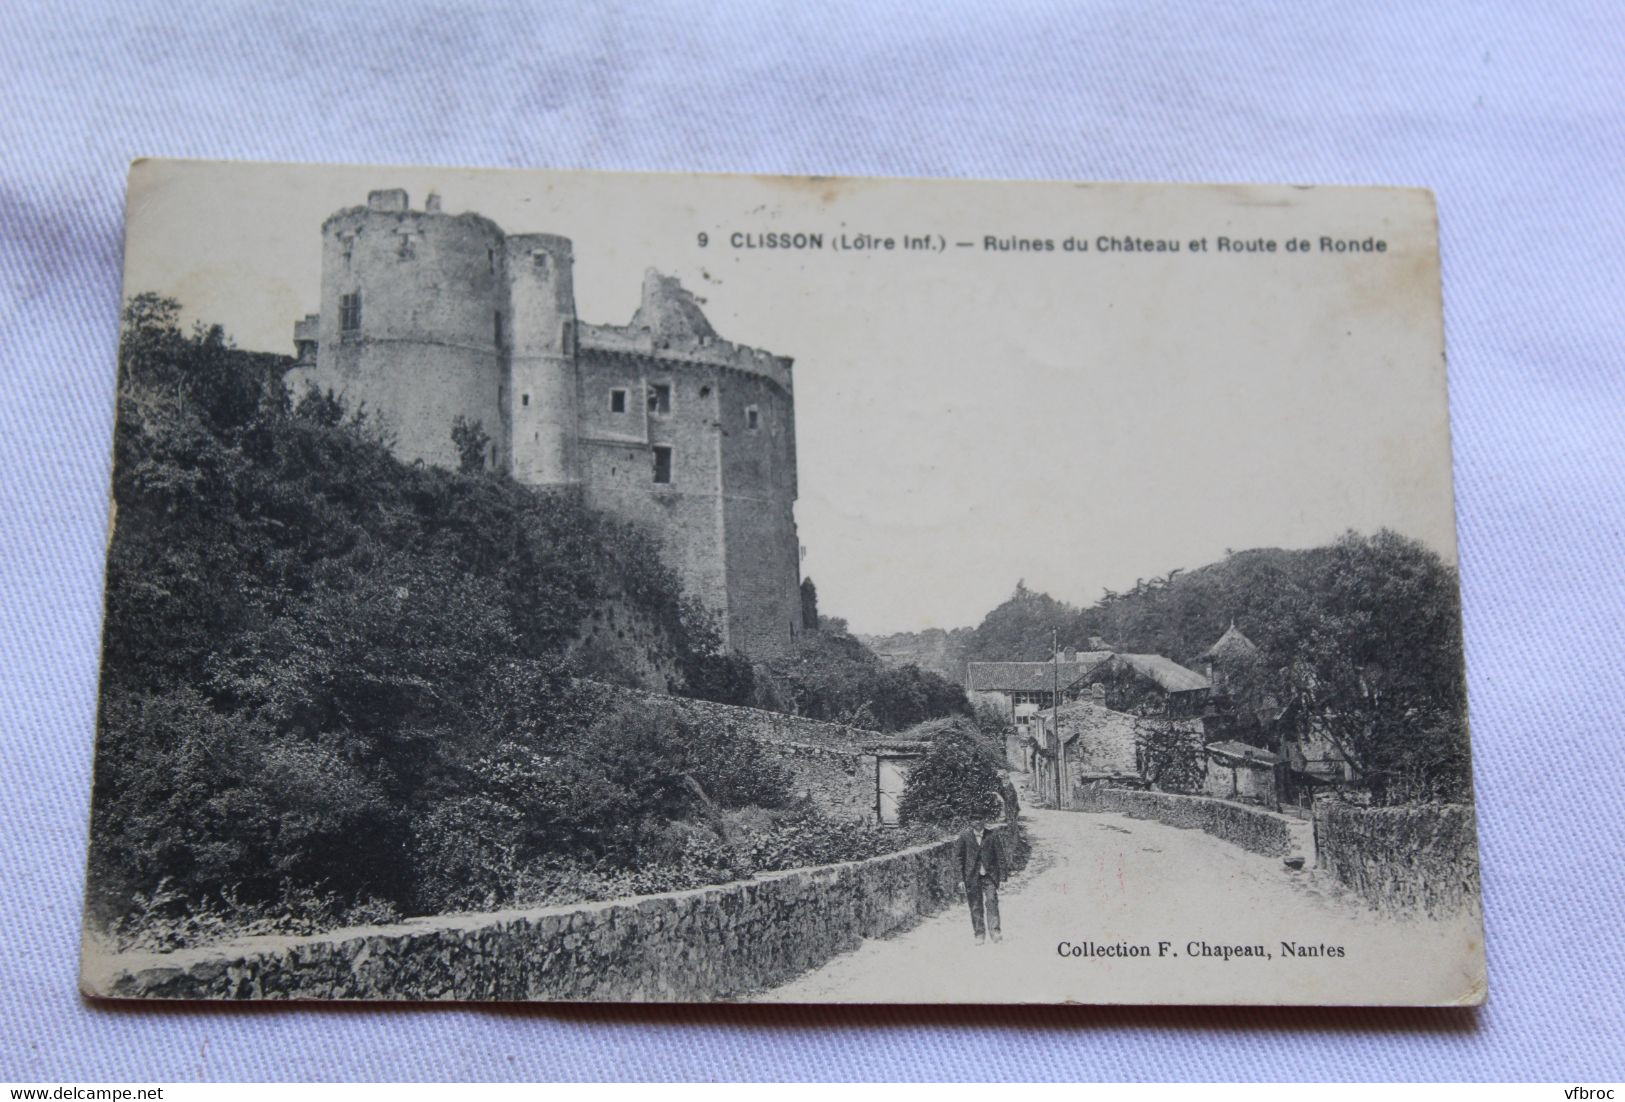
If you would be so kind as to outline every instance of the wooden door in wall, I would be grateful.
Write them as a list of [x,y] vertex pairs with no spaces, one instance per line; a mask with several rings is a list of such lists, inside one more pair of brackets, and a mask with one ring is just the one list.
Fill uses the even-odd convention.
[[895,825],[900,822],[900,803],[908,773],[909,762],[905,759],[881,757],[877,759],[877,811],[880,824]]

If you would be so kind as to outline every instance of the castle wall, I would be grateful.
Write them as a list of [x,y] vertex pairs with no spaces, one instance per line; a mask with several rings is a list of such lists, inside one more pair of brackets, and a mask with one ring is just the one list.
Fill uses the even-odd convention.
[[[460,459],[450,436],[457,415],[481,424],[494,441],[491,462],[502,462],[503,419],[500,398],[506,364],[497,339],[498,315],[506,322],[507,296],[503,272],[501,231],[486,219],[472,215],[449,216],[404,210],[357,207],[334,214],[323,226],[323,277],[317,366],[290,371],[289,381],[300,390],[310,381],[345,398],[352,409],[365,408],[393,432],[396,453],[403,459],[456,467]],[[345,329],[342,295],[361,294],[360,327]]]
[[[730,645],[754,654],[784,648],[803,628],[800,594],[799,545],[793,509],[796,492],[793,404],[789,395],[777,383],[737,370],[723,370],[719,389],[722,483]],[[755,410],[756,426],[750,426],[750,411]]]
[[576,341],[571,244],[566,238],[545,234],[509,235],[506,246],[511,322],[509,334],[509,373],[505,405],[513,477],[524,484],[546,485],[572,483],[580,479],[578,452],[578,387],[575,362]]
[[[581,412],[581,471],[588,504],[644,525],[660,540],[664,554],[689,593],[717,613],[725,630],[728,596],[720,501],[716,490],[720,484],[715,408],[718,391],[713,370],[682,365],[681,371],[650,356],[605,352],[588,346],[580,348],[577,359],[578,399]],[[670,412],[662,417],[648,413],[647,389],[652,383],[671,386]],[[654,482],[654,447],[671,448],[671,483]],[[626,412],[611,413],[611,390],[627,390]]]
[[[286,377],[297,391],[311,383],[330,389],[386,426],[399,458],[456,468],[461,458],[450,434],[456,417],[479,423],[491,440],[485,462],[530,486],[582,485],[589,505],[648,527],[689,594],[715,612],[727,646],[755,654],[782,648],[801,630],[799,551],[793,508],[797,490],[789,359],[722,340],[709,326],[696,299],[670,277],[648,272],[632,326],[581,325],[574,311],[572,242],[551,234],[508,235],[479,215],[410,210],[408,195],[399,189],[370,193],[367,205],[337,212],[323,224],[322,310],[295,327],[302,358],[315,348],[315,363],[299,363]],[[664,388],[663,408],[650,410],[650,387]],[[345,301],[360,296],[359,322]]]

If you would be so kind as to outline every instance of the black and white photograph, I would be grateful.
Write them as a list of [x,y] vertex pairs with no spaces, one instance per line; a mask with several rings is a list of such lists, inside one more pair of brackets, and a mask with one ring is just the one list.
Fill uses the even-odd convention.
[[672,175],[141,160],[130,176],[81,989],[111,999],[1474,1006],[1487,994],[1434,199],[1420,189]]

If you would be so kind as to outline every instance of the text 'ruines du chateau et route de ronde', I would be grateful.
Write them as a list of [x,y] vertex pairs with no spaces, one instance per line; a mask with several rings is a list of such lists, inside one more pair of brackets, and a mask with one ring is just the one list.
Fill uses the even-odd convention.
[[1315,234],[1304,236],[1238,238],[1222,234],[1193,237],[1144,236],[1136,233],[1077,234],[1058,237],[987,234],[958,237],[933,232],[893,234],[842,230],[834,231],[735,231],[714,235],[703,231],[696,234],[696,243],[701,249],[721,244],[734,251],[783,250],[813,252],[910,252],[937,253],[964,251],[983,253],[1161,254],[1184,253],[1230,255],[1265,254],[1323,255],[1386,254],[1389,243],[1380,237]]

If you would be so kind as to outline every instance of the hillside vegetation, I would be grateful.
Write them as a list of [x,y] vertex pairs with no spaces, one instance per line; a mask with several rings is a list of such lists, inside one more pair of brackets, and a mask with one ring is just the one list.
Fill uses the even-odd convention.
[[[575,645],[607,604],[644,626],[631,667],[669,669],[671,690],[745,702],[755,698],[755,670],[738,655],[723,654],[711,619],[686,597],[648,532],[588,508],[575,493],[538,493],[467,463],[461,472],[400,463],[389,452],[386,426],[323,393],[288,394],[281,382],[287,359],[236,350],[218,328],[181,332],[176,302],[140,295],[128,305],[120,354],[114,477],[116,526],[109,552],[90,881],[92,913],[127,943],[178,944],[230,928],[288,928],[535,900],[591,898],[704,883],[750,872],[751,845],[727,843],[716,825],[735,812],[755,818],[763,854],[795,855],[809,814],[788,806],[789,775],[753,741],[697,729],[656,704],[620,705],[578,682],[581,674],[612,680],[626,673],[602,630],[589,652]],[[797,690],[794,677],[775,677],[778,707],[846,698]]]

